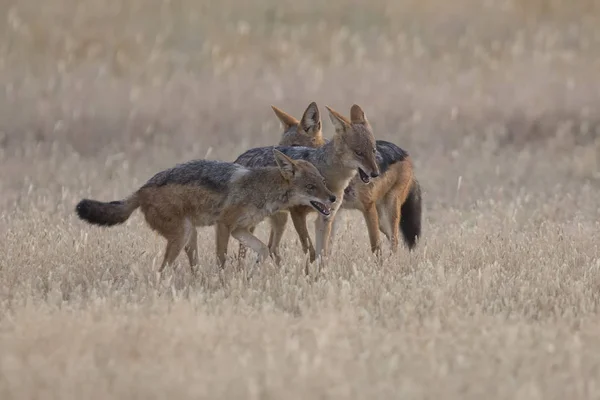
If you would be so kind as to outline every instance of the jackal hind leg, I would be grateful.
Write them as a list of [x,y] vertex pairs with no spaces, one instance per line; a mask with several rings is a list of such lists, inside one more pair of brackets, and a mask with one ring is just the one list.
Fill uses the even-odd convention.
[[400,231],[401,210],[401,206],[402,206],[400,197],[397,195],[393,195],[395,196],[390,196],[388,209],[392,211],[392,215],[390,219],[392,238],[392,252],[396,253],[398,248]]
[[227,255],[229,238],[230,236],[230,228],[223,224],[219,223],[215,225],[216,243],[216,252],[219,265],[220,269],[224,269]]
[[195,276],[197,271],[196,270],[199,264],[198,257],[197,235],[197,231],[196,227],[191,227],[188,240],[184,248],[189,262],[191,274]]
[[377,210],[379,226],[379,230],[384,234],[387,240],[392,241],[392,230],[390,222],[390,212],[388,212],[388,205],[386,201],[381,204],[377,204]]
[[167,265],[172,265],[179,254],[184,247],[188,240],[191,231],[190,229],[194,227],[189,220],[186,219],[176,224],[171,224],[171,227],[166,227],[161,230],[160,234],[167,239],[167,243],[163,261],[158,270],[158,280],[162,279],[162,275],[164,270]]

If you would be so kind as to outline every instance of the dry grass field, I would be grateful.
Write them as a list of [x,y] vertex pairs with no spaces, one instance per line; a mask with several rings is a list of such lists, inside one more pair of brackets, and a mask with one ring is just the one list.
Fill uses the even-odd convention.
[[[4,0],[0,12],[0,399],[13,399],[329,399],[584,399],[600,398],[600,5],[597,0],[368,0],[361,1],[223,0]],[[215,264],[213,228],[200,229],[201,274],[193,280],[183,256],[160,285],[153,280],[165,243],[145,225],[138,210],[126,224],[106,230],[78,221],[73,208],[80,198],[120,199],[162,169],[192,158],[233,159],[249,147],[275,144],[281,132],[271,103],[299,117],[311,100],[319,103],[327,138],[333,130],[324,106],[328,105],[347,116],[353,102],[363,106],[378,138],[391,140],[411,153],[424,193],[424,235],[416,251],[391,254],[386,241],[383,264],[377,265],[370,252],[364,219],[358,213],[344,212],[328,268],[314,281],[303,276],[304,258],[290,223],[283,240],[283,267],[265,264],[249,278],[229,267],[221,280]],[[267,224],[261,224],[257,234],[267,240]],[[232,238],[230,253],[238,246]]]

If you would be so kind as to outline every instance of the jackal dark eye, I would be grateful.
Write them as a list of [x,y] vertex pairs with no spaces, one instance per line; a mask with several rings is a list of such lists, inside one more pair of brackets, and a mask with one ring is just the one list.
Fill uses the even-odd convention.
[[362,155],[364,154],[360,151],[355,151],[355,154],[360,157],[364,156]]
[[307,184],[306,187],[307,190],[314,190],[316,188],[314,184]]
[[375,147],[373,150],[373,154],[376,154],[377,153],[377,149]]

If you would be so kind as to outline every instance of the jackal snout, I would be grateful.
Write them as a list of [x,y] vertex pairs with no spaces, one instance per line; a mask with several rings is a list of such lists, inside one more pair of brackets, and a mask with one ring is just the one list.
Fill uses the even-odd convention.
[[306,164],[303,178],[306,182],[304,185],[305,195],[309,204],[323,216],[328,217],[331,213],[333,207],[337,200],[336,195],[330,191],[326,185],[324,177],[323,177],[315,166],[309,162],[305,161],[301,161],[301,163]]
[[365,153],[355,153],[360,164],[361,165],[357,168],[360,179],[365,183],[370,183],[370,178],[377,178],[379,175],[379,167],[376,161],[376,150],[369,152],[368,157],[364,155]]
[[326,185],[325,179],[313,164],[304,160],[295,160],[288,157],[278,150],[274,150],[275,159],[280,169],[290,184],[289,196],[292,203],[299,205],[304,205],[311,206],[317,211],[324,216],[330,216],[332,208],[337,199],[334,193],[332,193]]

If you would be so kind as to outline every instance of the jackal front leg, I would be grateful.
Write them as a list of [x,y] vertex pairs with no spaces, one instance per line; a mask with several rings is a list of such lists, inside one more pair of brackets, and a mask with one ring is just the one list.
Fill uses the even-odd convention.
[[329,247],[330,251],[333,247],[333,244],[335,236],[337,235],[338,229],[341,223],[343,223],[339,220],[344,218],[345,217],[338,212],[332,220],[332,226],[329,238]]
[[[245,259],[247,252],[247,247],[243,244],[240,241],[238,251],[238,262],[241,263],[241,260]],[[254,225],[252,228],[251,226],[248,230],[252,233],[254,232],[256,227]]]
[[304,254],[309,253],[310,263],[314,262],[315,258],[315,249],[313,246],[306,224],[307,212],[304,211],[290,210],[291,215],[294,226],[299,237]]
[[258,262],[262,262],[268,258],[270,254],[269,249],[262,241],[255,236],[247,229],[241,228],[237,228],[230,234],[235,238],[242,243],[257,252],[259,257]]
[[287,212],[278,212],[270,216],[271,229],[268,246],[271,254],[274,259],[276,264],[279,265],[281,258],[279,252],[279,245],[281,241],[287,223],[288,217]]
[[321,216],[319,216],[315,222],[315,227],[316,251],[316,257],[328,256],[329,250],[329,239],[331,232],[334,215],[326,219]]

